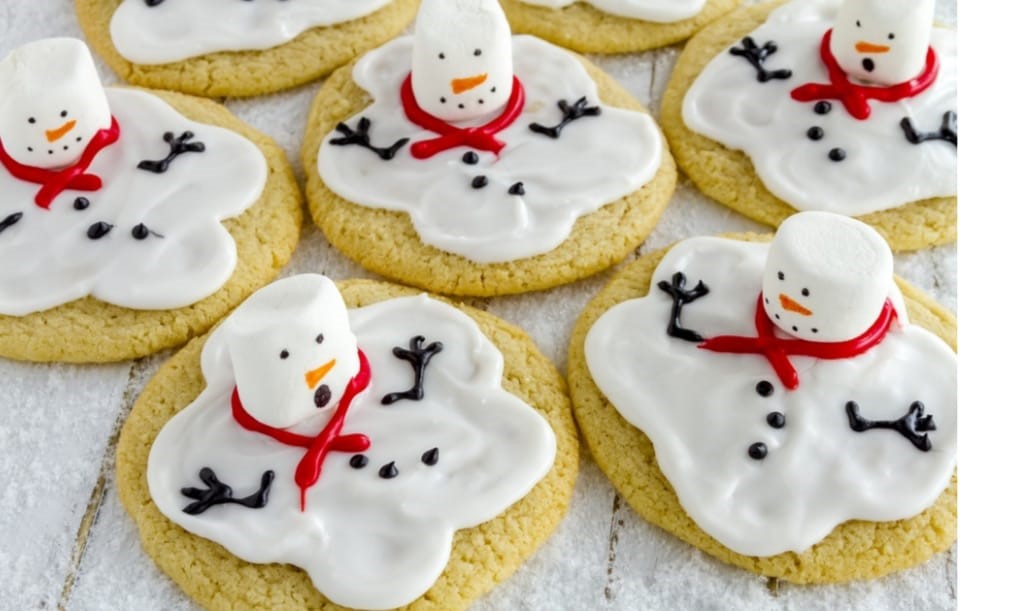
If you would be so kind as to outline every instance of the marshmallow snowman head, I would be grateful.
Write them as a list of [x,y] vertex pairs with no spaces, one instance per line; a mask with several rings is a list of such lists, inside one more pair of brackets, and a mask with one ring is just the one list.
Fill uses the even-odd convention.
[[931,34],[935,0],[844,0],[834,24],[831,41],[831,51],[840,66],[852,79],[882,86],[896,85],[913,79],[924,71]]
[[788,334],[802,339],[819,342],[837,342],[851,340],[865,333],[880,316],[893,284],[893,256],[885,240],[872,228],[852,218],[825,212],[803,212],[790,217],[780,227],[770,248],[763,278],[763,296],[765,312],[777,327]]
[[273,427],[287,428],[336,406],[350,380],[359,370],[357,341],[350,328],[346,307],[338,290],[328,278],[316,274],[303,274],[280,280],[254,293],[227,319],[226,342],[240,399],[247,412],[261,422]]
[[425,111],[444,121],[457,122],[478,118],[501,109],[508,101],[512,93],[514,79],[511,33],[507,20],[497,0],[424,0],[419,10],[415,28],[412,67],[412,89],[419,106]]
[[88,49],[80,40],[69,38],[52,38],[32,42],[14,50],[0,63],[0,140],[7,154],[21,164],[49,169],[61,168],[77,162],[97,132],[110,127],[112,118],[105,92]]

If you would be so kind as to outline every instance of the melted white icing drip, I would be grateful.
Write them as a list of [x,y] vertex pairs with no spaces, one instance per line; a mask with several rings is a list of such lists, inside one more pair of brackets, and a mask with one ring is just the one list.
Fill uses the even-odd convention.
[[[292,476],[305,451],[243,429],[233,420],[229,399],[234,384],[223,341],[212,335],[203,351],[202,365],[209,387],[173,419],[158,434],[149,456],[148,479],[152,497],[162,513],[189,531],[219,543],[241,559],[256,563],[291,563],[306,570],[317,589],[335,603],[356,608],[381,609],[403,606],[422,595],[437,579],[448,561],[454,531],[490,521],[527,494],[553,465],[556,445],[552,429],[540,414],[501,387],[503,356],[469,317],[446,304],[422,296],[396,299],[349,311],[352,329],[372,366],[372,385],[352,403],[342,434],[363,433],[371,438],[367,467],[357,470],[348,465],[352,454],[333,452],[326,457],[319,482],[308,490],[306,512],[299,512],[299,491]],[[276,475],[266,507],[259,510],[223,504],[196,516],[181,512],[188,502],[179,489],[201,485],[196,473],[208,466],[241,497],[256,490],[262,473],[272,469]],[[445,350],[434,356],[425,374],[425,399],[380,405],[383,395],[412,387],[412,367],[392,355],[392,347],[405,345],[416,334],[443,343]],[[394,460],[400,474],[391,480],[379,477],[377,470]],[[440,458],[434,467],[421,463],[422,454],[437,446]],[[299,431],[319,430],[332,415],[331,410]]]
[[363,17],[389,4],[390,0],[298,0],[290,1],[268,0],[166,0],[158,6],[150,7],[142,0],[125,0],[113,15],[110,26],[112,40],[118,52],[129,61],[139,64],[163,64],[221,51],[263,50],[286,43],[310,28],[336,24]]
[[[901,295],[895,287],[891,298],[901,318],[880,345],[860,356],[845,360],[818,360],[808,357],[789,357],[801,376],[798,390],[786,391],[763,356],[713,353],[665,334],[673,300],[656,286],[680,270],[687,276],[686,289],[703,279],[711,293],[683,307],[682,325],[707,337],[718,335],[755,335],[754,312],[768,245],[713,238],[693,238],[676,245],[656,268],[648,296],[618,304],[593,325],[585,343],[586,358],[595,383],[624,417],[651,438],[660,467],[687,512],[700,527],[730,549],[744,555],[769,556],[788,551],[803,551],[823,539],[838,525],[852,519],[886,521],[908,518],[928,508],[948,485],[956,459],[956,356],[946,344],[923,328],[908,324]],[[844,405],[856,400],[865,419],[894,420],[905,415],[913,401],[921,401],[938,428],[928,434],[934,449],[923,453],[897,432],[879,429],[856,434],[850,427]],[[759,441],[769,448],[765,460],[751,459],[748,448]],[[772,411],[785,414],[786,426],[775,430],[765,420]],[[764,398],[755,391],[757,382],[771,381],[774,393]]]
[[[392,161],[384,161],[374,153],[358,146],[334,146],[328,142],[341,134],[332,131],[320,145],[318,168],[323,182],[338,195],[363,206],[408,212],[422,242],[480,263],[504,262],[534,256],[554,249],[568,237],[576,220],[641,188],[654,177],[659,167],[663,148],[658,128],[647,114],[604,106],[601,115],[571,122],[556,141],[529,129],[531,122],[553,127],[563,119],[556,102],[566,99],[570,104],[586,95],[589,106],[601,106],[594,81],[571,53],[530,36],[515,36],[514,41],[515,72],[525,86],[527,102],[522,115],[497,137],[508,144],[499,157],[479,150],[480,163],[470,166],[461,161],[468,147],[453,148],[426,160],[415,159],[406,145]],[[371,139],[374,146],[387,146],[406,136],[413,142],[436,136],[410,122],[401,107],[400,88],[410,69],[412,40],[405,36],[367,54],[354,67],[354,81],[376,101],[362,112],[344,121],[354,128],[362,116],[371,119]],[[511,184],[524,182],[525,196],[509,195]],[[470,185],[476,176],[487,176],[488,185],[476,190]]]
[[[789,79],[758,82],[755,70],[745,59],[723,51],[705,68],[687,92],[682,109],[685,123],[692,130],[748,155],[766,188],[798,210],[820,210],[855,216],[896,207],[913,201],[956,195],[956,148],[946,141],[935,141],[914,145],[907,141],[899,124],[908,116],[919,131],[937,131],[944,113],[957,108],[957,53],[956,31],[935,27],[931,43],[940,61],[940,73],[935,84],[918,96],[890,104],[871,100],[872,116],[863,122],[852,117],[838,100],[831,100],[832,110],[826,116],[813,112],[814,102],[796,102],[789,94],[794,88],[810,82],[829,83],[819,52],[822,36],[832,25],[841,0],[796,0],[774,11],[763,25],[749,35],[759,46],[773,40],[779,49],[764,62],[767,69],[790,69],[793,73]],[[825,136],[815,142],[806,136],[810,127],[822,127]],[[829,152],[839,147],[847,154],[843,162],[830,161]]]
[[[109,303],[135,309],[169,309],[187,306],[214,293],[229,279],[236,264],[235,242],[219,221],[239,215],[259,199],[267,179],[267,163],[258,147],[230,130],[190,121],[159,98],[138,90],[108,89],[111,110],[121,126],[120,140],[100,152],[87,171],[103,178],[103,188],[94,192],[68,190],[56,197],[48,211],[33,203],[41,185],[15,179],[0,165],[0,219],[19,212],[24,214],[19,222],[0,233],[0,259],[17,264],[0,266],[0,314],[23,315],[57,306],[90,295]],[[170,131],[177,137],[186,131],[194,132],[193,142],[204,142],[206,151],[179,155],[164,174],[137,169],[141,160],[161,160],[170,152],[162,134]],[[111,223],[113,230],[98,240],[88,239],[88,228],[95,222]],[[132,236],[131,229],[142,222],[153,233],[141,241]],[[86,197],[91,205],[85,210],[73,209],[77,197]]]

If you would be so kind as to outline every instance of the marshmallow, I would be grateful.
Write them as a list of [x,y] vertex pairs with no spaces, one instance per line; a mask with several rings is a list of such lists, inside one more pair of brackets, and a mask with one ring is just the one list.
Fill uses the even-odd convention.
[[416,20],[412,64],[412,88],[419,106],[428,113],[448,122],[475,119],[502,109],[511,96],[514,76],[511,32],[504,14],[497,0],[423,0]]
[[837,15],[831,38],[831,52],[841,67],[852,79],[882,86],[890,86],[908,81],[921,74],[925,67],[926,57],[930,42],[935,0],[845,0]]
[[766,313],[776,326],[788,334],[802,339],[820,342],[836,342],[854,339],[868,330],[880,315],[893,285],[893,256],[885,240],[872,228],[851,218],[827,212],[803,212],[790,217],[780,227],[770,248],[763,278],[763,296]]
[[111,115],[108,101],[91,56],[85,44],[79,40],[70,38],[50,38],[29,43],[14,50],[0,63],[0,141],[8,154],[20,164],[49,169],[62,168],[78,161],[89,143],[98,131],[111,127]]
[[244,409],[259,421],[274,427],[287,428],[336,406],[350,380],[359,370],[357,341],[350,328],[347,310],[339,291],[328,278],[316,274],[303,274],[280,280],[257,291],[236,309],[223,326],[224,343],[232,364],[236,384]]

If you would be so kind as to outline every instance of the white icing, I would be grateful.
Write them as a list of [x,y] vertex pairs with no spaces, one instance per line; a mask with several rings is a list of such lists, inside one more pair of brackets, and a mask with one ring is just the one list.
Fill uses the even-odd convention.
[[370,14],[389,4],[391,0],[167,0],[150,8],[144,0],[124,0],[112,17],[110,31],[114,46],[125,59],[138,64],[163,64],[221,51],[263,50],[286,43],[309,29],[350,21]]
[[[750,34],[759,46],[772,39],[779,49],[764,62],[767,69],[790,69],[794,73],[789,79],[758,82],[755,69],[744,59],[723,51],[705,68],[687,92],[683,106],[683,118],[690,129],[748,155],[766,188],[798,210],[823,210],[853,216],[891,208],[922,199],[956,195],[956,148],[946,141],[933,141],[914,146],[906,140],[899,123],[908,116],[918,130],[938,131],[944,113],[957,108],[957,74],[956,31],[935,27],[930,39],[940,61],[940,73],[936,82],[922,94],[893,104],[871,100],[872,116],[863,122],[852,117],[836,99],[829,115],[818,115],[813,110],[814,102],[796,102],[789,96],[792,89],[809,82],[828,83],[828,77],[818,52],[823,35],[832,25],[841,0],[796,0],[773,11],[766,23]],[[834,147],[846,150],[846,159],[841,162],[830,161],[828,154]],[[812,142],[805,134],[814,126],[824,129],[824,138]]]
[[519,0],[524,3],[552,8],[562,8],[580,2],[584,2],[604,12],[619,16],[661,23],[671,23],[689,18],[699,13],[704,7],[706,0]]
[[762,290],[766,302],[765,309],[774,324],[789,335],[816,342],[841,342],[861,336],[879,317],[893,284],[893,256],[887,243],[875,230],[861,222],[837,214],[818,212],[803,212],[792,216],[782,223],[770,248],[763,275]]
[[[844,0],[835,20],[830,48],[843,70],[853,78],[884,86],[889,86],[909,81],[922,72],[929,45],[935,7],[935,0]],[[868,71],[862,64],[867,60],[873,61],[873,70]]]
[[[235,383],[230,366],[228,322],[212,334],[202,354],[202,366],[208,385],[203,393],[164,426],[151,448],[147,476],[152,498],[163,514],[192,533],[213,540],[247,562],[293,564],[305,570],[321,593],[337,604],[366,609],[383,609],[408,604],[429,589],[444,569],[450,554],[454,531],[490,521],[528,493],[549,470],[555,458],[555,437],[549,425],[535,410],[501,388],[504,357],[468,316],[441,302],[420,296],[392,300],[349,311],[351,327],[372,366],[372,385],[352,403],[342,434],[363,433],[371,438],[367,467],[356,471],[349,464],[350,454],[333,452],[326,456],[320,480],[308,490],[305,513],[299,511],[299,492],[292,475],[305,452],[244,429],[234,422],[228,398]],[[190,501],[179,493],[183,487],[202,486],[196,474],[208,466],[241,497],[257,490],[262,472],[273,470],[276,476],[265,508],[251,509],[235,505],[218,505],[197,516],[181,511]],[[383,395],[412,387],[412,367],[392,355],[392,347],[403,346],[416,334],[445,345],[426,369],[424,400],[381,405]],[[303,433],[317,432],[332,415],[332,407],[298,428]],[[380,478],[378,470],[393,460],[400,472],[393,480]],[[422,455],[434,447],[440,450],[436,466],[421,463]],[[313,342],[297,334],[290,339],[293,346]],[[279,328],[287,325],[283,315],[276,318]],[[282,379],[283,368],[271,374]]]
[[[0,266],[0,313],[19,316],[46,309],[90,295],[105,302],[136,309],[169,309],[189,305],[217,291],[229,279],[236,264],[236,246],[220,221],[240,214],[258,199],[266,183],[267,163],[255,144],[226,129],[190,121],[156,96],[137,90],[110,89],[105,92],[121,130],[120,140],[100,152],[87,171],[103,178],[100,191],[63,191],[46,211],[33,202],[40,185],[16,179],[0,164],[0,219],[22,212],[21,220],[0,233],[0,259],[17,264]],[[162,134],[171,131],[177,136],[188,130],[195,134],[193,140],[205,143],[205,152],[181,154],[162,175],[137,168],[141,160],[160,160],[170,152]],[[96,241],[87,237],[88,227],[97,222],[111,223],[112,231]],[[134,239],[131,229],[142,223],[153,233],[143,240]],[[74,200],[83,196],[91,202],[87,210],[74,210]]]
[[415,23],[412,62],[412,87],[420,108],[445,121],[464,121],[479,118],[491,112],[500,111],[509,99],[513,88],[513,62],[510,27],[497,0],[423,0]]
[[[527,103],[521,116],[497,137],[507,144],[497,159],[493,153],[478,151],[480,163],[471,166],[460,161],[469,148],[454,148],[422,161],[411,156],[408,143],[390,162],[361,147],[329,145],[333,132],[320,145],[318,168],[323,181],[333,192],[359,205],[408,212],[422,242],[480,263],[511,261],[551,251],[567,238],[576,219],[641,188],[657,173],[663,149],[660,133],[647,114],[603,106],[601,115],[571,122],[556,141],[529,129],[531,122],[553,127],[563,118],[556,102],[565,99],[571,104],[585,95],[590,106],[601,106],[595,83],[571,53],[527,35],[513,37],[515,71],[526,89]],[[376,101],[361,113],[344,121],[354,128],[362,116],[371,119],[371,144],[385,147],[406,136],[413,142],[436,136],[410,122],[402,109],[399,91],[411,65],[412,39],[405,36],[367,54],[355,65],[354,80]],[[509,195],[510,185],[523,181],[526,195]],[[486,176],[489,184],[483,189],[471,188],[473,177]]]
[[[656,285],[681,270],[687,276],[686,289],[703,279],[712,292],[683,308],[682,325],[707,337],[730,334],[755,337],[754,310],[769,246],[715,238],[692,238],[673,247],[655,270],[649,295],[614,306],[592,326],[585,343],[586,358],[595,383],[626,420],[644,432],[653,443],[659,465],[689,516],[705,531],[732,550],[745,555],[768,556],[788,551],[805,551],[847,520],[891,521],[910,517],[929,507],[949,483],[956,460],[956,357],[949,347],[925,329],[907,323],[901,296],[894,285],[891,299],[899,309],[901,325],[894,325],[882,343],[860,356],[844,360],[818,360],[808,357],[789,357],[799,373],[800,388],[787,392],[763,356],[715,353],[665,334],[673,300]],[[923,453],[897,432],[877,429],[857,434],[849,427],[845,404],[856,400],[862,417],[891,421],[905,415],[913,401],[921,401],[938,428],[928,434],[934,448]],[[749,458],[749,447],[758,441],[768,446],[765,460]],[[786,418],[785,428],[773,429],[765,419],[772,412],[781,412]],[[765,380],[773,383],[774,394],[764,398],[756,392],[756,383]]]
[[62,168],[78,161],[88,144],[98,131],[110,127],[111,119],[109,105],[95,66],[87,47],[81,40],[70,38],[52,38],[34,41],[15,49],[0,62],[0,110],[0,141],[9,155],[18,163],[48,169]]

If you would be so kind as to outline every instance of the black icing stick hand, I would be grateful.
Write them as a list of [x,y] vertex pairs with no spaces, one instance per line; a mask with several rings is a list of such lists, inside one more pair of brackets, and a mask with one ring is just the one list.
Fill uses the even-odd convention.
[[758,81],[764,83],[775,79],[788,80],[792,75],[792,71],[788,69],[781,69],[770,71],[764,67],[765,61],[778,50],[776,43],[770,40],[760,47],[756,43],[750,36],[743,39],[741,47],[734,47],[729,50],[731,54],[743,58],[751,64],[756,70]]
[[848,401],[845,407],[851,430],[860,433],[875,429],[891,430],[900,434],[908,440],[918,449],[924,452],[931,450],[932,444],[927,433],[937,429],[931,414],[925,414],[925,408],[922,402],[918,401],[913,402],[904,416],[893,421],[874,421],[865,419],[860,415],[859,406],[855,401]]
[[409,349],[398,347],[393,348],[393,354],[399,359],[407,361],[412,367],[414,371],[414,384],[412,388],[406,391],[387,394],[381,400],[382,404],[389,405],[404,399],[419,401],[424,397],[424,375],[431,358],[443,350],[443,344],[439,342],[434,342],[424,347],[425,338],[421,336],[416,336],[411,339]]
[[242,498],[233,498],[232,488],[221,482],[211,468],[205,467],[199,471],[199,477],[208,489],[201,489],[193,487],[183,488],[180,494],[195,501],[183,508],[183,512],[192,515],[200,515],[212,506],[231,503],[254,509],[258,509],[267,506],[269,491],[275,476],[271,469],[263,473],[259,489],[249,496]]
[[681,324],[680,317],[684,306],[693,302],[709,293],[709,289],[701,279],[692,290],[685,290],[686,278],[682,272],[677,272],[672,277],[671,282],[664,281],[658,282],[658,288],[672,297],[673,301],[670,319],[667,329],[667,334],[674,338],[690,342],[697,343],[704,341],[703,336],[695,331],[683,328]]
[[560,100],[557,104],[563,115],[561,122],[552,127],[547,127],[538,123],[529,124],[530,129],[535,132],[549,137],[553,139],[559,139],[563,129],[569,124],[584,117],[597,116],[601,115],[601,108],[598,106],[589,107],[587,99],[585,96],[578,99],[575,103],[570,105],[566,100]]
[[908,142],[915,145],[934,140],[949,142],[957,148],[957,113],[953,111],[943,113],[941,125],[938,131],[932,132],[920,132],[916,130],[910,117],[903,118],[900,122],[900,126]]
[[351,145],[363,147],[373,152],[383,160],[388,161],[393,159],[401,148],[409,142],[409,138],[401,138],[389,147],[376,147],[371,144],[371,138],[369,132],[372,122],[366,117],[361,117],[355,129],[351,129],[348,125],[342,122],[338,124],[336,130],[341,133],[343,137],[330,139],[329,144],[336,146],[346,146]]
[[160,160],[147,160],[141,161],[138,165],[139,169],[159,174],[166,172],[169,168],[172,162],[179,156],[186,153],[201,153],[205,151],[205,145],[201,142],[190,142],[194,137],[193,132],[185,131],[177,139],[172,132],[167,132],[163,134],[163,140],[169,144],[170,150],[168,155],[164,158]]

